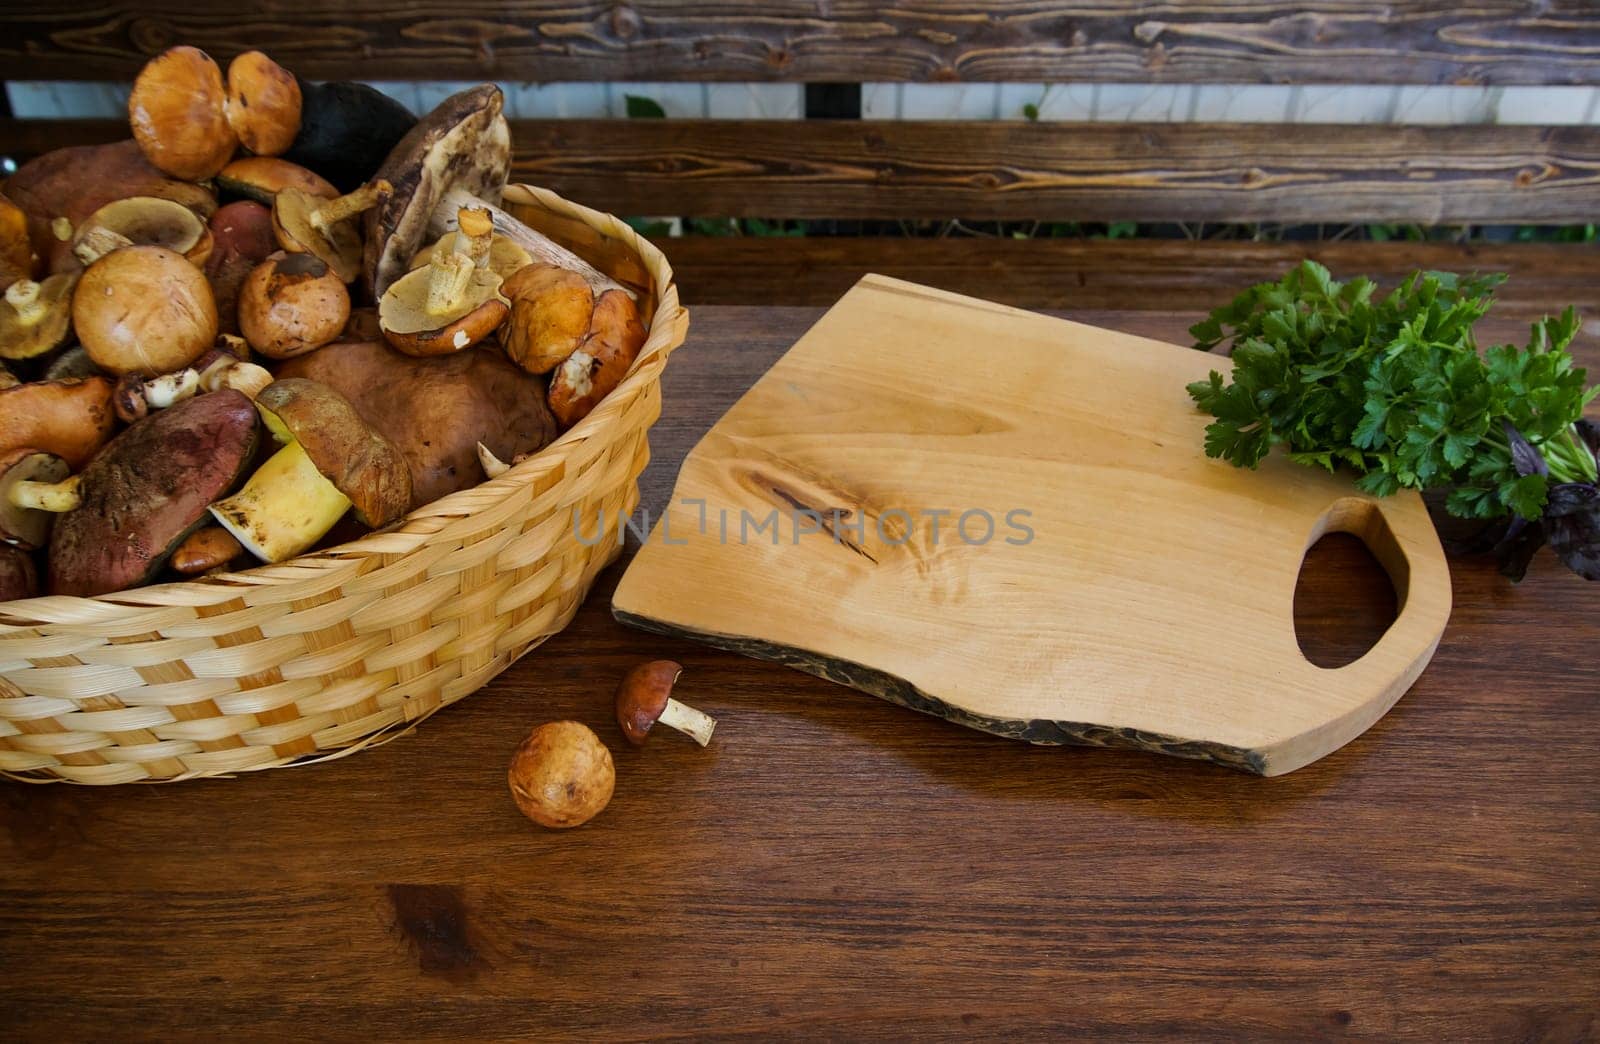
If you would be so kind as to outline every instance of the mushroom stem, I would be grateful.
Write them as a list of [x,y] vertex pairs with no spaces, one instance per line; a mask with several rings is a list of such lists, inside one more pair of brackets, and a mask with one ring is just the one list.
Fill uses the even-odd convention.
[[687,735],[703,748],[709,744],[716,722],[712,717],[694,708],[668,697],[665,708],[658,719],[659,723],[673,728]]
[[240,361],[226,352],[215,350],[197,362],[199,368],[199,386],[207,392],[229,389],[240,391],[253,401],[266,386],[272,383],[274,378],[270,372],[256,364]]
[[475,269],[483,269],[488,267],[491,252],[494,230],[493,220],[487,210],[479,208],[464,208],[457,213],[459,237],[466,241],[467,251]]
[[146,380],[134,374],[128,374],[119,379],[114,398],[114,407],[118,417],[125,422],[131,423],[145,417],[150,409],[165,409],[196,394],[200,387],[199,374],[191,366]]
[[85,266],[91,265],[105,255],[115,250],[133,245],[133,240],[123,234],[102,226],[94,226],[84,231],[79,241],[73,248],[74,255]]
[[393,190],[389,182],[379,179],[363,185],[352,192],[329,201],[311,211],[308,216],[309,223],[318,231],[326,234],[332,226],[370,209],[389,197]]
[[17,481],[10,487],[9,498],[14,507],[30,509],[59,514],[71,511],[77,508],[81,502],[81,493],[79,487],[79,476],[75,475],[60,482],[53,483],[30,480]]
[[459,311],[475,270],[472,258],[468,255],[457,251],[436,251],[430,262],[430,270],[424,308],[430,316],[442,316],[451,315]]
[[501,460],[486,446],[481,441],[475,445],[480,464],[489,480],[498,477],[510,469],[511,465]]
[[73,225],[70,219],[64,216],[58,216],[51,221],[50,228],[52,235],[61,242],[69,242],[73,235]]
[[41,320],[48,312],[48,305],[40,300],[42,287],[40,283],[31,279],[23,278],[13,283],[5,290],[4,299],[16,313],[19,323],[25,326],[32,326]]
[[596,296],[608,289],[620,289],[631,298],[637,297],[633,292],[596,269],[574,253],[527,226],[505,211],[486,202],[456,185],[446,191],[434,210],[430,222],[430,233],[434,238],[459,228],[459,212],[463,209],[486,211],[491,218],[493,231],[520,245],[534,260],[577,272],[590,284]]
[[218,522],[234,536],[244,548],[265,562],[280,562],[295,557],[315,544],[349,509],[352,502],[320,472],[297,440],[283,447],[263,464],[238,493],[212,504],[209,509]]

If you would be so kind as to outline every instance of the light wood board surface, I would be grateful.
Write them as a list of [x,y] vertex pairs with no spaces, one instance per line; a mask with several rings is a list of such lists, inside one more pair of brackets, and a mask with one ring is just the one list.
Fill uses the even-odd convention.
[[[1271,458],[1253,473],[1203,456],[1204,424],[1184,385],[1227,363],[1214,356],[871,275],[856,286],[719,421],[688,457],[663,518],[618,587],[612,607],[620,620],[786,663],[965,725],[1037,743],[1127,745],[1277,775],[1314,761],[1359,735],[1393,705],[1430,659],[1450,613],[1451,586],[1439,542],[1419,497],[1368,498],[1347,480]],[[1399,617],[1370,652],[1340,669],[1315,667],[1302,656],[1293,628],[1293,599],[1304,551],[1327,531],[1350,531],[1366,542],[1397,585]]]

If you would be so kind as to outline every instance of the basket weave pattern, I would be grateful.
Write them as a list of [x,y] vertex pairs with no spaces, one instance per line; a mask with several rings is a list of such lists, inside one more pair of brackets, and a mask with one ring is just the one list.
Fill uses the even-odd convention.
[[344,755],[384,741],[475,690],[570,621],[597,574],[619,553],[617,515],[637,505],[637,479],[648,458],[647,430],[660,414],[660,378],[669,354],[684,340],[688,323],[664,256],[623,222],[539,190],[515,185],[506,194],[507,209],[579,251],[615,278],[638,287],[649,336],[628,376],[590,415],[541,452],[499,478],[420,507],[392,529],[275,566],[94,598],[46,597],[0,604],[0,773],[15,779],[106,784],[213,776]]

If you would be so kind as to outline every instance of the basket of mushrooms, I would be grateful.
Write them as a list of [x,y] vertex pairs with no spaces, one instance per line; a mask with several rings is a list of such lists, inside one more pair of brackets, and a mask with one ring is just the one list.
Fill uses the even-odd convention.
[[474,690],[568,623],[599,571],[618,555],[620,526],[599,524],[633,510],[666,360],[688,328],[666,259],[622,221],[536,188],[507,184],[512,150],[500,89],[487,83],[458,93],[421,118],[363,84],[304,82],[256,51],[221,66],[195,47],[173,47],[142,69],[129,98],[131,141],[53,151],[23,164],[0,190],[0,772],[13,778],[107,784],[213,776],[335,757],[384,741]]

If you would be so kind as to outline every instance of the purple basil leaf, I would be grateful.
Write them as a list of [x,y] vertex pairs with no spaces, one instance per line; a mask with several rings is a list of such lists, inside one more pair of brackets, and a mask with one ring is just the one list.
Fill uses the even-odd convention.
[[1551,487],[1544,522],[1552,549],[1569,569],[1588,580],[1600,580],[1600,486],[1587,483],[1564,483]]
[[1502,421],[1509,442],[1512,461],[1519,476],[1534,474],[1545,476],[1549,474],[1548,465],[1539,450],[1530,443],[1515,426],[1508,421]]
[[1543,522],[1530,522],[1518,516],[1513,519],[1504,536],[1495,548],[1500,572],[1515,583],[1524,579],[1532,557],[1545,542]]

